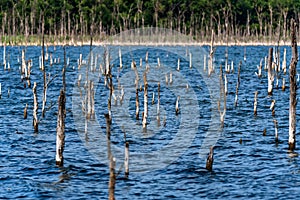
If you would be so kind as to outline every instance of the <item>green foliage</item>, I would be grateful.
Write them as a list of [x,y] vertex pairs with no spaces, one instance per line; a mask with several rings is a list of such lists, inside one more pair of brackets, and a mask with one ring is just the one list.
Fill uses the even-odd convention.
[[[220,28],[224,29],[226,21],[230,32],[235,32],[231,29],[237,28],[244,32],[247,28],[247,19],[249,14],[250,22],[249,26],[252,32],[260,28],[264,29],[265,26],[269,24],[272,17],[272,31],[275,32],[278,23],[284,24],[283,13],[287,14],[287,21],[292,17],[298,19],[300,10],[300,0],[0,0],[0,25],[1,33],[12,35],[19,35],[26,34],[26,29],[31,34],[40,34],[42,14],[45,18],[45,34],[59,34],[62,29],[67,33],[81,34],[88,35],[92,32],[97,35],[101,30],[107,33],[113,33],[143,25],[148,26],[159,26],[167,28],[172,28],[181,31],[186,30],[205,31],[209,28]],[[263,23],[263,27],[259,27],[260,19]],[[67,30],[69,23],[72,30]]]

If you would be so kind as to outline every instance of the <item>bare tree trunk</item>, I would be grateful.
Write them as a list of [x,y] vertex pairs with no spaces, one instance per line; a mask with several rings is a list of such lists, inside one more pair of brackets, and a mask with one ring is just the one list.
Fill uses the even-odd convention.
[[45,58],[44,45],[44,15],[43,13],[42,20],[42,63],[43,77],[44,83],[43,92],[43,96],[42,113],[42,117],[46,116],[45,115],[45,110],[47,89],[46,74],[46,72],[44,62]]
[[271,48],[269,49],[268,64],[268,95],[272,95],[273,87],[274,75],[272,69],[272,62],[273,48]]
[[240,75],[241,65],[241,61],[239,64],[238,71],[238,75],[236,89],[235,104],[234,103],[235,107],[238,105],[238,94],[240,82]]
[[109,187],[109,198],[107,199],[111,200],[115,200],[115,194],[114,196],[115,190],[116,178],[115,167],[115,163],[116,165],[115,157],[114,159],[111,155],[109,168],[110,170]]
[[142,124],[143,122],[143,128],[145,129],[147,125],[148,109],[148,84],[147,79],[146,72],[144,72],[144,106],[143,119]]
[[208,72],[209,77],[212,73],[214,68],[213,65],[214,48],[214,29],[212,29],[211,38],[210,52],[209,56],[208,71]]
[[38,103],[36,89],[37,85],[36,82],[34,82],[33,91],[34,104],[33,113],[33,121],[34,131],[37,132],[38,132],[38,120],[37,115],[38,107]]
[[125,145],[125,159],[124,163],[125,169],[125,177],[128,177],[129,173],[129,142],[126,142]]
[[60,95],[58,99],[58,110],[57,123],[57,127],[56,132],[57,130],[56,141],[56,165],[61,166],[59,167],[63,166],[63,154],[65,142],[65,112],[65,95],[64,90],[60,90]]
[[292,33],[292,60],[290,66],[290,99],[289,118],[289,150],[293,151],[295,150],[296,142],[296,115],[296,106],[297,102],[296,95],[297,84],[296,79],[296,68],[298,60],[297,44],[296,35],[296,24],[293,18],[291,23]]
[[258,91],[255,91],[254,102],[254,116],[258,115],[257,114],[257,101]]

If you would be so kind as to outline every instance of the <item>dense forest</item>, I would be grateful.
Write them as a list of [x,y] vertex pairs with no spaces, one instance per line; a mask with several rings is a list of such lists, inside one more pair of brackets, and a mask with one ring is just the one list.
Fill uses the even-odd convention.
[[217,37],[222,38],[247,37],[262,38],[277,41],[279,38],[285,40],[289,35],[289,22],[291,18],[295,18],[298,23],[300,20],[300,0],[180,0],[68,0],[1,0],[0,22],[1,34],[15,37],[20,36],[33,36],[39,35],[43,32],[47,35],[68,38],[76,36],[102,36],[113,35],[125,30],[144,27],[154,27],[169,28],[191,36],[197,39],[203,39],[210,36],[212,28],[214,29]]

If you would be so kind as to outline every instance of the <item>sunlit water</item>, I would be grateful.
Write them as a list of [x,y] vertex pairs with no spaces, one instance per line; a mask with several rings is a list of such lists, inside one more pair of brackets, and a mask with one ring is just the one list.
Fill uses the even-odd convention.
[[[139,84],[143,87],[143,73],[145,69],[145,51],[149,52],[150,71],[148,76],[149,88],[148,96],[149,112],[147,133],[141,129],[141,113],[143,109],[143,89],[139,92],[140,108],[140,121],[135,121],[135,96],[134,81],[123,80],[122,85],[126,94],[123,104],[113,104],[112,144],[115,149],[123,149],[118,154],[122,155],[124,145],[124,131],[130,144],[131,155],[143,155],[163,149],[177,137],[179,131],[183,131],[188,136],[193,135],[191,142],[181,149],[170,149],[171,161],[164,155],[158,153],[159,161],[167,160],[160,169],[153,163],[145,166],[146,156],[141,161],[141,167],[136,161],[130,167],[131,171],[128,179],[124,178],[124,170],[118,174],[115,195],[117,199],[201,199],[220,198],[225,199],[242,198],[251,199],[267,198],[285,199],[298,197],[300,188],[299,159],[287,152],[289,95],[288,76],[280,73],[280,77],[286,77],[287,91],[281,91],[281,78],[278,89],[274,89],[273,96],[267,96],[267,74],[264,70],[261,80],[255,76],[256,67],[268,52],[268,47],[246,47],[246,61],[244,61],[244,47],[233,47],[228,48],[229,61],[234,63],[234,73],[227,74],[228,84],[227,109],[224,128],[220,129],[221,135],[215,146],[215,160],[212,173],[205,170],[205,158],[199,157],[199,151],[211,123],[212,108],[205,75],[194,68],[189,68],[189,56],[181,57],[180,72],[176,71],[178,55],[173,52],[159,51],[149,47],[123,55],[123,69],[118,69],[119,59],[110,60],[114,64],[112,73],[116,91],[120,92],[117,81],[117,77],[121,79],[135,74],[130,67],[131,59],[136,61],[140,79]],[[48,47],[54,58],[60,58],[60,62],[49,66],[49,61],[46,62],[46,68],[51,77],[58,76],[50,83],[47,94],[47,109],[45,118],[41,119],[43,80],[43,73],[39,69],[40,47],[26,47],[26,59],[33,59],[31,82],[37,82],[40,121],[38,133],[34,133],[32,123],[33,96],[31,88],[24,88],[19,70],[21,58],[21,50],[25,47],[6,47],[7,57],[11,68],[9,72],[1,67],[0,81],[2,85],[2,97],[0,101],[0,143],[1,147],[0,154],[0,199],[14,199],[18,198],[31,199],[47,198],[56,199],[104,199],[108,197],[109,170],[105,148],[101,144],[106,144],[104,115],[107,111],[108,90],[104,84],[104,78],[99,72],[99,65],[96,70],[95,107],[96,117],[97,129],[90,130],[85,134],[83,125],[74,118],[75,114],[80,114],[78,102],[74,102],[74,95],[80,96],[77,89],[77,80],[79,72],[77,62],[80,52],[87,61],[90,47],[67,47],[66,52],[70,63],[66,70],[67,88],[66,142],[64,154],[65,162],[62,168],[55,166],[55,152],[57,100],[62,85],[63,47]],[[196,113],[186,113],[183,107],[179,116],[175,116],[175,105],[178,89],[186,94],[179,106],[192,108]],[[161,121],[159,127],[156,120],[157,80],[161,81]],[[216,47],[215,62],[216,73],[219,73],[219,64],[225,65],[225,47]],[[241,81],[239,90],[238,107],[234,106],[238,64],[241,60]],[[258,93],[258,115],[253,117],[253,99],[256,89]],[[197,127],[192,126],[193,122],[184,124],[183,117],[196,114],[195,120]],[[279,144],[274,141],[274,119],[278,120]],[[173,73],[173,85],[165,85],[165,73]],[[276,99],[276,113],[274,118],[269,108],[272,99]],[[23,109],[28,103],[28,118],[23,120]],[[123,160],[117,157],[117,173],[122,165]],[[287,64],[291,59],[290,47],[287,47]],[[157,67],[157,57],[161,58],[161,67]],[[151,101],[153,91],[155,95],[154,106]],[[139,66],[140,58],[143,58],[143,67]],[[267,135],[263,137],[263,131],[266,127]],[[284,47],[280,47],[282,56]],[[188,82],[189,90],[185,89]],[[178,81],[183,81],[179,86]]]

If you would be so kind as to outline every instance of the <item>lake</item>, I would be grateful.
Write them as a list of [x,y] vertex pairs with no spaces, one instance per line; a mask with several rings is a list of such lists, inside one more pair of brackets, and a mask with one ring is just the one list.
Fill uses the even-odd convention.
[[[298,154],[288,152],[289,76],[279,72],[279,86],[274,88],[273,95],[268,97],[267,86],[267,71],[263,70],[261,79],[254,75],[261,60],[268,55],[268,46],[246,46],[246,60],[244,60],[244,46],[228,46],[228,64],[234,63],[234,72],[226,74],[228,81],[227,108],[224,127],[220,127],[219,114],[216,103],[219,98],[219,66],[225,64],[225,46],[216,47],[214,63],[215,73],[209,78],[203,68],[204,58],[210,47],[182,46],[120,46],[109,46],[110,57],[116,100],[112,100],[112,152],[116,159],[117,177],[115,195],[116,199],[216,199],[232,199],[236,198],[251,199],[287,199],[299,196],[300,186],[300,171]],[[0,102],[0,159],[0,199],[108,199],[109,166],[108,165],[104,114],[108,112],[107,101],[109,93],[100,67],[105,68],[104,46],[93,47],[93,56],[89,56],[90,46],[66,47],[66,54],[69,64],[66,71],[66,112],[64,163],[64,167],[57,167],[55,163],[56,127],[57,119],[57,102],[62,83],[62,74],[64,55],[63,46],[48,46],[48,54],[52,53],[54,63],[51,67],[48,59],[45,63],[48,78],[56,77],[49,85],[47,93],[46,115],[42,119],[41,114],[43,87],[43,73],[39,68],[39,57],[41,53],[41,47],[27,46],[6,47],[6,58],[10,65],[10,70],[0,67],[0,80],[2,87],[2,96]],[[32,88],[24,87],[20,72],[22,49],[26,49],[26,60],[32,59],[31,83],[37,82],[39,129],[38,133],[34,132],[32,124],[33,97]],[[86,68],[89,67],[89,79],[94,81],[95,91],[95,119],[87,122],[87,132],[85,132],[85,118],[82,113],[82,103],[85,92]],[[147,130],[142,130],[143,94],[143,74],[146,69],[145,53],[148,52],[148,107]],[[139,78],[140,120],[135,120],[135,73],[131,66],[132,59],[136,62]],[[130,173],[127,179],[124,175],[124,132],[130,145]],[[214,163],[212,173],[205,169],[207,151],[210,145],[215,145]],[[238,106],[234,106],[238,67],[241,60],[241,67]],[[157,96],[158,82],[160,82],[160,123],[157,122]],[[284,48],[287,48],[287,64],[291,59],[291,47],[282,45],[280,52],[282,62]],[[253,113],[254,91],[258,91],[257,117]],[[279,142],[275,142],[274,118],[278,121]],[[179,95],[180,114],[175,115],[175,103]],[[275,117],[269,108],[272,100],[276,100]],[[78,61],[80,53],[87,64],[78,68]],[[28,103],[28,117],[24,120],[23,111]],[[283,76],[286,81],[286,91],[281,90]],[[119,67],[119,48],[122,54],[122,68]],[[79,73],[82,78],[79,88],[78,83]],[[189,67],[191,52],[192,68]],[[298,111],[297,116],[297,126],[300,118]],[[119,100],[124,91],[123,102]],[[172,83],[170,83],[170,73],[172,73]],[[154,104],[151,103],[154,92]],[[181,68],[178,72],[178,61]],[[1,47],[0,55],[4,54]],[[166,85],[166,75],[169,81]],[[266,135],[262,136],[265,128]]]

